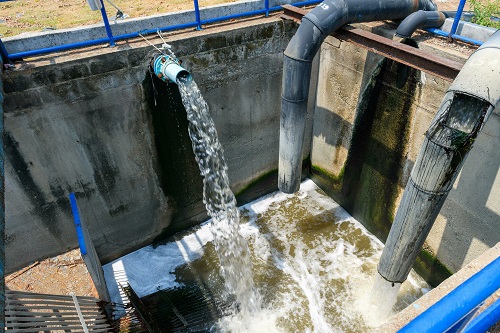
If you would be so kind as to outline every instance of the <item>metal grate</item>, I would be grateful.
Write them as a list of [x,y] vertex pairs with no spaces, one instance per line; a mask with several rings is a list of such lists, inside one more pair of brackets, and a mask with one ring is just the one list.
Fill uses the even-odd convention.
[[162,332],[182,333],[201,332],[210,332],[210,328],[222,317],[229,314],[231,309],[232,299],[223,300],[220,296],[216,296],[206,287],[194,284],[183,287],[162,290],[141,299],[143,304],[148,310]]
[[104,310],[98,298],[66,295],[52,295],[31,293],[7,290],[6,295],[5,319],[7,331],[18,332],[109,332],[111,328],[105,315]]

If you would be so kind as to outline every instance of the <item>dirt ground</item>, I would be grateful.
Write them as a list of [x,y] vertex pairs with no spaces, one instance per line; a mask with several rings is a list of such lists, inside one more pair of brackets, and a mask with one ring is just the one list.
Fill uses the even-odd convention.
[[61,295],[66,295],[72,292],[79,296],[89,296],[98,297],[92,281],[81,256],[79,250],[74,250],[53,258],[49,258],[39,262],[36,262],[20,270],[5,277],[6,288],[12,290]]
[[[18,0],[14,1],[0,2],[0,37],[8,37],[27,32],[61,29],[103,22],[100,11],[92,11],[85,0]],[[118,8],[126,17],[135,18],[176,11],[193,9],[193,0],[143,0],[139,1],[133,0],[104,0],[105,6],[108,18],[112,21],[117,16]],[[459,0],[435,0],[439,10],[456,10]],[[224,3],[234,2],[237,0],[198,0],[200,7],[209,6]],[[470,9],[466,4],[466,10]]]

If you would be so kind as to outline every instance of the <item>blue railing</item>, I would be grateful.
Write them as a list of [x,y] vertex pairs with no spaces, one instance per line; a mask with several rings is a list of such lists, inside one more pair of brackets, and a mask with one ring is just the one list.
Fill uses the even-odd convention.
[[[111,29],[107,16],[103,0],[100,0],[102,6],[101,11],[103,21],[107,34],[107,38],[103,38],[73,43],[21,52],[9,54],[0,39],[0,52],[3,58],[13,61],[27,57],[63,51],[78,48],[108,43],[113,47],[116,41],[133,38],[153,33],[160,31],[164,32],[194,27],[201,30],[203,25],[251,16],[264,15],[267,17],[269,13],[281,10],[282,6],[269,7],[269,0],[264,0],[264,8],[262,9],[251,11],[204,20],[201,19],[200,10],[197,0],[193,0],[194,6],[195,21],[181,24],[174,25],[153,29],[144,30],[132,33],[118,35],[114,36]],[[320,3],[323,0],[309,0],[292,4],[298,7],[312,5]]]
[[401,329],[398,333],[439,333],[443,332],[452,333],[458,332],[469,333],[483,333],[494,324],[500,321],[500,299],[495,302],[470,322],[469,321],[485,300],[500,288],[500,258],[498,258],[464,282]]
[[[200,10],[198,0],[193,0],[195,21],[181,24],[167,26],[161,28],[145,30],[132,33],[118,35],[114,36],[112,32],[110,24],[108,20],[103,0],[100,0],[102,6],[101,11],[103,22],[108,37],[50,47],[14,53],[9,54],[0,39],[0,53],[4,60],[12,61],[21,59],[27,57],[63,51],[78,48],[108,43],[113,47],[116,41],[128,39],[157,32],[158,30],[164,32],[188,28],[195,28],[201,30],[203,25],[224,21],[258,15],[264,15],[267,17],[269,13],[281,10],[281,6],[269,7],[269,0],[264,0],[264,8],[262,9],[230,15],[204,20],[201,19]],[[461,0],[459,4],[452,28],[450,32],[446,32],[439,29],[431,28],[426,30],[432,33],[445,37],[458,40],[477,45],[481,45],[483,42],[461,36],[456,33],[466,0]],[[322,0],[310,0],[302,2],[292,4],[297,7],[318,4]],[[8,1],[10,0],[0,0],[0,2]]]
[[436,28],[432,28],[424,29],[427,31],[443,37],[447,37],[451,40],[453,39],[457,40],[476,45],[482,45],[483,42],[470,38],[462,36],[456,33],[459,25],[460,19],[461,19],[466,2],[466,0],[460,0],[455,16],[450,32],[447,32]]

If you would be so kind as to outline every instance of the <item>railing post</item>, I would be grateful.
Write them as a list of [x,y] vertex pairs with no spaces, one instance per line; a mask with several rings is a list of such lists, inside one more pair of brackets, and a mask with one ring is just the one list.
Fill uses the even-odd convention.
[[[81,219],[75,195],[74,193],[70,193],[69,197],[76,230],[81,254],[101,300],[106,302],[109,304],[111,300],[104,276],[102,266],[94,247],[87,229],[82,219]],[[109,306],[105,306],[106,311],[111,315],[111,309]]]
[[451,40],[453,39],[453,35],[455,35],[461,18],[466,1],[467,0],[460,0],[460,2],[458,6],[452,26],[452,27],[448,36],[448,39]]
[[202,30],[201,23],[201,19],[199,7],[198,0],[193,0],[194,4],[195,13],[197,25],[197,30]]
[[268,17],[269,15],[269,0],[264,0],[265,8],[266,11],[265,16]]
[[3,67],[3,63],[10,63],[9,55],[7,50],[6,50],[5,46],[0,38],[0,53],[2,60],[2,65]]
[[115,43],[114,39],[107,15],[104,4],[103,0],[100,0],[101,4],[101,13],[106,31],[109,41],[111,47],[115,47]]

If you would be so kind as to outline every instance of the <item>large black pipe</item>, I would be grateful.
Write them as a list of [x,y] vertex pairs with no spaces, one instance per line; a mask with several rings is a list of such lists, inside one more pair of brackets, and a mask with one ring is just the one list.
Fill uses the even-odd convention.
[[393,283],[401,283],[405,281],[440,210],[477,136],[495,107],[500,105],[500,29],[490,37],[468,60],[448,90],[440,107],[429,128],[412,171],[384,248],[378,267],[379,274],[386,280]]
[[284,65],[282,83],[282,105],[280,134],[279,165],[279,189],[286,193],[294,193],[299,189],[301,174],[302,155],[307,108],[307,101],[312,61],[325,38],[344,24],[351,23],[384,20],[403,19],[413,12],[420,10],[437,10],[436,5],[430,0],[326,0],[303,17],[301,24],[284,52]]

